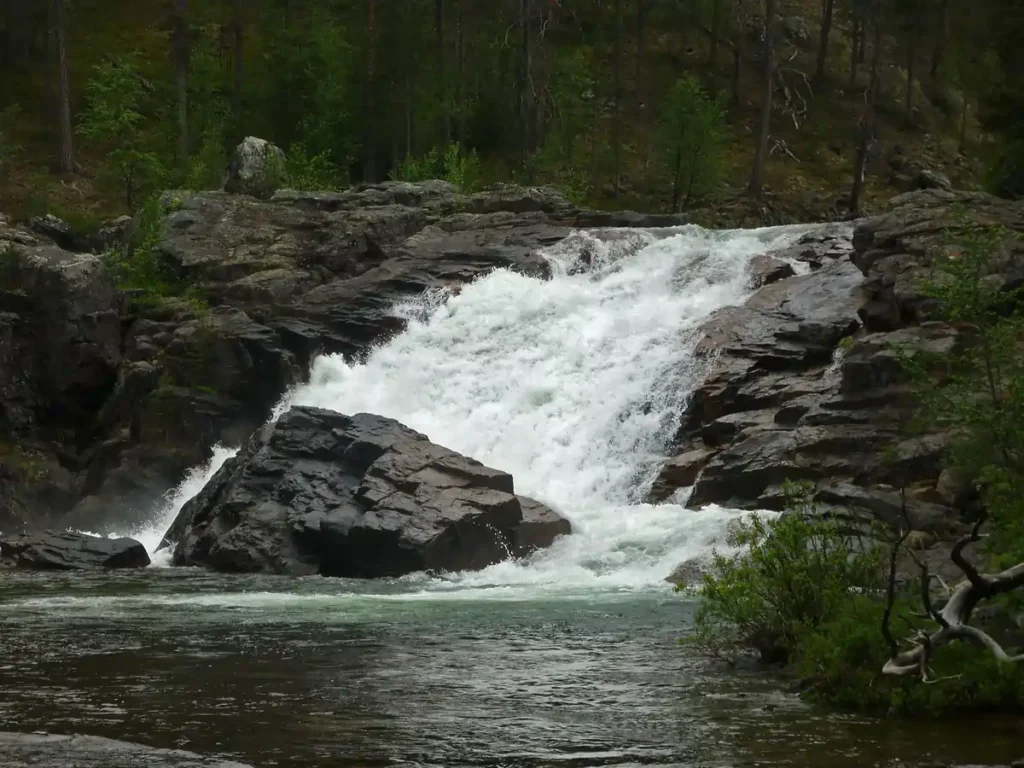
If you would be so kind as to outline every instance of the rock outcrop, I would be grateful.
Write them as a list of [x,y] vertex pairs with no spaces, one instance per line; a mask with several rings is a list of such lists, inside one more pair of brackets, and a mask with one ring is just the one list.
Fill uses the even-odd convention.
[[[758,290],[743,306],[719,311],[700,330],[697,354],[707,359],[707,375],[690,400],[681,421],[673,457],[666,462],[651,492],[651,500],[662,500],[687,489],[689,507],[715,503],[741,508],[781,509],[784,503],[783,484],[786,480],[810,481],[821,510],[854,510],[893,524],[900,518],[903,487],[915,526],[941,539],[959,530],[959,515],[969,501],[970,491],[944,471],[943,458],[950,436],[940,433],[911,436],[906,427],[914,409],[895,349],[910,353],[947,351],[959,342],[957,331],[935,320],[919,283],[927,276],[950,231],[979,222],[999,224],[1011,231],[1010,247],[996,259],[993,278],[1010,288],[1024,285],[1024,205],[982,195],[934,189],[894,198],[886,214],[858,222],[847,245],[805,259],[814,271],[781,279]],[[969,213],[967,224],[956,216],[958,205]]]
[[314,408],[294,407],[255,434],[244,450],[226,463],[195,499],[187,503],[165,537],[165,543],[176,542],[173,559],[176,565],[201,565],[224,571],[259,571],[363,578],[395,577],[410,573],[475,570],[552,543],[557,535],[571,532],[568,522],[540,503],[514,495],[513,477],[430,442],[426,437],[393,420],[368,414],[349,416]]
[[131,569],[147,567],[151,562],[144,545],[130,538],[109,539],[80,533],[47,531],[43,533],[20,536],[9,540],[0,539],[0,565],[26,569],[45,570]]
[[316,353],[339,353],[356,360],[381,339],[400,331],[406,322],[393,311],[396,303],[431,289],[452,289],[500,267],[544,277],[549,265],[539,253],[577,228],[650,227],[684,224],[682,217],[579,210],[555,190],[500,185],[470,195],[437,181],[417,184],[390,182],[323,194],[278,190],[268,199],[224,192],[167,192],[162,199],[165,217],[156,256],[190,293],[179,298],[143,296],[136,290],[117,290],[102,256],[75,252],[123,241],[128,224],[116,222],[92,239],[79,237],[61,222],[45,217],[26,229],[0,219],[0,530],[55,525],[109,533],[153,514],[188,469],[206,459],[213,444],[242,445],[265,420],[284,390],[303,376]]

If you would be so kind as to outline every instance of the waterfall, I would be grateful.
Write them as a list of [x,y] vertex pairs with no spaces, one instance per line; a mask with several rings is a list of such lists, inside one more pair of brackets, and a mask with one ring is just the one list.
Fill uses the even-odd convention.
[[[274,415],[293,405],[311,405],[346,413],[369,412],[395,418],[439,443],[513,475],[517,492],[542,500],[570,518],[576,532],[525,562],[503,563],[481,572],[454,576],[447,582],[456,586],[528,585],[545,590],[571,586],[628,589],[660,583],[678,563],[709,551],[736,512],[714,507],[695,512],[676,504],[643,504],[689,396],[703,378],[703,363],[691,354],[699,335],[693,332],[718,308],[742,303],[751,291],[749,264],[753,256],[788,245],[812,228],[792,227],[717,232],[691,226],[654,232],[616,230],[602,233],[577,232],[547,252],[553,278],[545,281],[500,269],[458,290],[432,292],[393,308],[407,323],[406,331],[372,350],[363,363],[348,362],[334,354],[315,360],[309,381],[285,395]],[[194,473],[174,494],[152,532],[158,537],[180,508],[231,453],[221,449],[207,467]]]

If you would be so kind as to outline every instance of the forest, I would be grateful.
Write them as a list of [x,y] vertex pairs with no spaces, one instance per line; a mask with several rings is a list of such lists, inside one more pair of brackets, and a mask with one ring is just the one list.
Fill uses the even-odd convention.
[[467,187],[502,181],[557,185],[574,201],[598,207],[693,211],[694,220],[735,224],[834,218],[859,212],[911,187],[946,183],[1014,196],[1024,191],[1024,66],[1019,52],[1024,34],[1024,7],[1010,0],[502,0],[5,0],[0,6],[0,209],[18,218],[52,212],[84,222],[137,209],[160,188],[217,188],[230,150],[247,134],[269,139],[287,151],[291,186],[330,188],[394,178],[443,177]]

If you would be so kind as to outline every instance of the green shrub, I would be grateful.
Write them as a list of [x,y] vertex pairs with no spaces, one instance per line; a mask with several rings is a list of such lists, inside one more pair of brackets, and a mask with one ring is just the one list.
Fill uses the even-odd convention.
[[0,173],[21,154],[22,148],[14,143],[11,137],[12,129],[20,114],[20,105],[12,104],[0,110]]
[[478,186],[482,173],[481,164],[475,150],[464,151],[460,144],[454,142],[443,148],[435,147],[419,158],[409,156],[391,177],[397,180],[416,182],[434,179],[445,180],[463,190],[469,190]]
[[331,159],[330,155],[325,152],[311,155],[303,143],[296,143],[291,146],[287,154],[285,177],[287,186],[296,190],[336,190],[345,187],[341,172]]
[[881,587],[883,554],[875,547],[863,547],[856,536],[836,520],[820,519],[810,514],[809,487],[789,485],[790,513],[770,521],[756,515],[741,523],[736,535],[737,543],[745,549],[733,557],[714,553],[713,567],[703,580],[703,600],[696,616],[693,643],[718,656],[727,657],[736,652],[753,648],[766,662],[788,662],[796,658],[809,634],[838,617],[856,591],[875,591]]
[[707,95],[693,75],[679,79],[670,92],[663,108],[659,129],[659,144],[665,166],[671,178],[673,213],[698,200],[713,197],[718,191],[724,177],[724,151],[727,134],[725,124],[725,107],[721,102]]
[[164,209],[159,198],[154,196],[146,201],[137,214],[131,240],[127,249],[110,251],[104,255],[106,264],[117,286],[122,289],[141,292],[139,299],[143,303],[156,301],[163,297],[180,296],[186,293],[186,287],[159,253],[158,247],[163,235]]
[[156,189],[167,175],[167,171],[156,152],[148,146],[144,129],[145,117],[143,110],[148,88],[130,56],[104,62],[97,66],[86,88],[87,104],[80,118],[78,129],[85,138],[111,146],[99,177],[118,187],[129,210],[135,211],[148,195]]

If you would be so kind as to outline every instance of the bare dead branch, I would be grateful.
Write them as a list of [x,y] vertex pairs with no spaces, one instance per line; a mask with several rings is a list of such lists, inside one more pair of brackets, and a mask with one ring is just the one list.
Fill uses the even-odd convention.
[[980,589],[985,586],[985,582],[975,566],[966,559],[963,554],[965,548],[971,543],[981,541],[980,529],[987,517],[983,514],[979,518],[969,535],[963,537],[956,542],[950,554],[951,559],[956,566],[962,570],[972,585]]
[[905,525],[901,527],[898,537],[894,542],[890,552],[886,607],[883,616],[881,629],[883,636],[890,646],[890,660],[897,658],[899,654],[899,644],[893,635],[891,629],[892,614],[895,607],[897,563],[900,550],[910,533],[909,515],[905,502],[905,495],[902,507]]
[[[883,668],[883,674],[900,676],[919,672],[933,650],[955,640],[970,640],[989,650],[1001,662],[1012,663],[1024,661],[1024,654],[1014,655],[1008,654],[1002,646],[984,631],[968,625],[971,615],[980,601],[1024,587],[1024,562],[996,574],[988,575],[977,574],[977,582],[969,580],[957,587],[939,614],[941,625],[939,629],[927,635],[910,650],[892,655]],[[892,637],[886,625],[882,631],[892,649]]]

